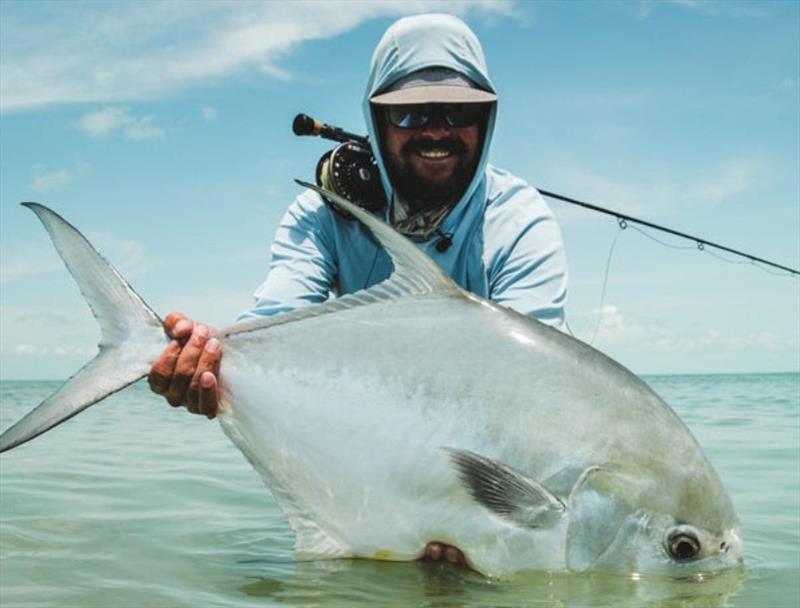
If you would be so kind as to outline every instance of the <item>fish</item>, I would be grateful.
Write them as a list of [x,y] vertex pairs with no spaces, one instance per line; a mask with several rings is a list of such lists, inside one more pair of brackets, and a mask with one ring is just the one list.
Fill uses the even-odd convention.
[[[695,438],[671,408],[636,375],[586,343],[538,321],[462,290],[424,253],[383,221],[335,194],[299,180],[352,220],[361,222],[392,259],[393,274],[374,287],[272,317],[239,322],[216,333],[224,353],[219,372],[220,409],[216,420],[263,480],[294,530],[296,559],[360,558],[396,561],[418,560],[430,541],[458,547],[470,568],[489,577],[508,577],[524,571],[603,572],[690,577],[741,567],[744,551],[738,519],[722,481]],[[23,203],[38,216],[102,328],[98,355],[0,437],[0,451],[10,450],[36,437],[111,394],[143,378],[168,341],[162,321],[77,229],[43,204]]]

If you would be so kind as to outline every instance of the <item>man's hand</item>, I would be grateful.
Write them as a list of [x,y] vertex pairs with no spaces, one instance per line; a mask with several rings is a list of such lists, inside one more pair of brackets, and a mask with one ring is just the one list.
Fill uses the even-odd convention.
[[217,375],[222,354],[220,343],[217,339],[212,337],[213,331],[210,327],[193,321],[181,313],[171,313],[164,319],[165,331],[173,339],[159,356],[151,368],[148,378],[148,382],[152,391],[163,396],[174,407],[185,405],[190,412],[205,415],[210,419],[216,416],[219,407]]
[[440,561],[450,563],[460,568],[469,569],[465,556],[458,548],[435,541],[431,541],[426,545],[424,554],[419,561],[431,562]]

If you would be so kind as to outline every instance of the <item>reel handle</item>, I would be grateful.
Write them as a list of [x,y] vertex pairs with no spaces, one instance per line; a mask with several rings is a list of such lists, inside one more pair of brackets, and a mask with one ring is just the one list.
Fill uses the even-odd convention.
[[300,112],[293,120],[292,128],[295,135],[300,136],[312,135],[335,141],[342,142],[354,141],[366,147],[369,147],[368,138],[345,131],[341,128],[329,125]]

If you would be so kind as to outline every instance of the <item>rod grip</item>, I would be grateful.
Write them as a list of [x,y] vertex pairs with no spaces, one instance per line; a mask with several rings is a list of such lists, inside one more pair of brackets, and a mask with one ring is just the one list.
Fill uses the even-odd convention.
[[319,135],[323,124],[320,121],[316,120],[305,114],[300,113],[296,115],[293,121],[292,127],[294,134],[298,136],[311,135]]

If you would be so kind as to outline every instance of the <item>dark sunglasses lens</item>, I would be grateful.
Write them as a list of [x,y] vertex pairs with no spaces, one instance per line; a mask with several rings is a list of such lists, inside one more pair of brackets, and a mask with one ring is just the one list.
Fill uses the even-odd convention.
[[423,126],[428,123],[430,116],[426,106],[414,105],[395,105],[386,107],[389,121],[393,126],[401,128],[418,128]]
[[443,104],[397,105],[387,106],[387,114],[390,124],[396,127],[409,129],[420,128],[436,120],[441,120],[449,126],[455,128],[468,127],[476,124],[485,114],[485,104]]
[[484,106],[481,104],[449,104],[444,107],[443,111],[446,123],[450,126],[456,128],[471,126],[476,124],[481,118],[484,112]]

